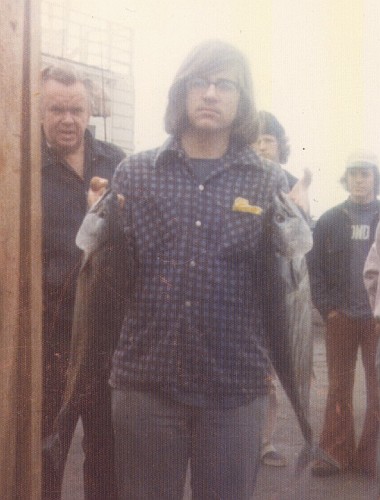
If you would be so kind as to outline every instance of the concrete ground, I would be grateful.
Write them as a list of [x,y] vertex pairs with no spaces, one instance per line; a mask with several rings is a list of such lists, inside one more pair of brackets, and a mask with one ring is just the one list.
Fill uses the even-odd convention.
[[[279,412],[277,426],[274,440],[278,450],[286,456],[289,462],[287,466],[278,468],[274,467],[262,466],[259,475],[254,500],[376,500],[376,481],[352,473],[346,473],[338,476],[327,478],[315,478],[310,475],[310,468],[305,471],[298,480],[294,474],[294,464],[303,442],[294,413],[282,389],[279,389]],[[323,329],[320,325],[316,328],[314,350],[314,366],[315,378],[312,383],[311,396],[311,424],[317,437],[322,425],[325,400],[327,389],[327,376],[324,343]],[[81,448],[81,426],[78,425],[66,468],[62,500],[83,500],[83,488],[81,468],[83,459]],[[359,359],[355,387],[354,405],[358,434],[362,425],[365,405],[365,397],[363,369]],[[188,481],[185,491],[184,500],[191,500],[191,493]]]

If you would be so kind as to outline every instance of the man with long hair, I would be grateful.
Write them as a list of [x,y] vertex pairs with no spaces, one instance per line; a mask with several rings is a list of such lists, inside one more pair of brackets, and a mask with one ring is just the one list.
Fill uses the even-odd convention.
[[127,312],[113,360],[110,381],[113,391],[112,401],[115,436],[117,480],[119,499],[182,499],[188,461],[191,465],[191,483],[193,498],[247,500],[252,497],[260,458],[261,433],[267,405],[269,363],[265,348],[264,319],[261,305],[262,287],[265,280],[260,262],[265,244],[264,223],[273,199],[281,189],[287,189],[286,180],[280,168],[271,167],[250,148],[257,135],[257,120],[248,63],[242,53],[228,43],[212,40],[197,46],[188,56],[178,71],[170,90],[164,125],[170,137],[160,148],[136,154],[120,164],[113,179],[113,188],[125,197],[124,230],[136,263],[133,304]]

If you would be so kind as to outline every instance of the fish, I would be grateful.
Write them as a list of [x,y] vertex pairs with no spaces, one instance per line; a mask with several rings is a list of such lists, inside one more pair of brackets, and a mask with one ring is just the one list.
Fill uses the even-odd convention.
[[313,432],[309,419],[310,386],[313,373],[313,343],[312,320],[312,304],[306,256],[313,244],[312,233],[308,223],[298,208],[285,193],[280,193],[274,197],[265,222],[264,274],[265,278],[263,299],[264,321],[269,359],[291,404],[297,418],[305,443],[296,461],[296,474],[299,475],[312,460],[323,460],[334,466],[339,465],[314,443]]
[[76,237],[76,244],[82,251],[82,260],[77,283],[73,317],[70,351],[63,402],[54,424],[54,432],[44,440],[43,447],[44,456],[58,473],[63,471],[69,448],[82,408],[100,384],[107,383],[112,356],[118,340],[128,303],[128,290],[133,281],[134,259],[124,234],[121,220],[122,208],[122,199],[113,191],[108,189],[86,214]]

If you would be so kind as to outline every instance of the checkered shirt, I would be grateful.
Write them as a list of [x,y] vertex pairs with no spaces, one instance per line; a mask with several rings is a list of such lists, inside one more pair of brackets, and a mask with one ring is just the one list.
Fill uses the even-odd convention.
[[[114,173],[113,188],[127,198],[124,229],[127,237],[132,240],[137,261],[137,277],[132,306],[126,315],[117,349],[114,355],[110,383],[114,388],[148,387],[163,391],[175,399],[207,407],[231,407],[247,403],[258,395],[266,394],[268,389],[268,361],[264,347],[260,294],[265,277],[260,276],[259,247],[262,240],[265,215],[276,192],[287,185],[281,170],[258,158],[251,148],[230,147],[218,166],[201,185],[195,177],[185,153],[174,139],[170,138],[161,148],[137,154],[122,162]],[[259,209],[254,213],[232,211],[236,197],[243,197]]]

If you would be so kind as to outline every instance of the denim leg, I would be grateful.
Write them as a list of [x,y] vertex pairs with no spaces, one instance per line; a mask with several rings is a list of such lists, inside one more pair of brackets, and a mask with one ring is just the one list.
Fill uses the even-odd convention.
[[267,408],[268,396],[258,397],[250,404],[233,409],[219,410],[193,409],[194,419],[193,417],[191,469],[192,499],[197,500],[249,500],[253,494],[260,461],[260,452],[263,426]]
[[182,500],[190,449],[187,410],[186,406],[154,393],[130,390],[126,391],[112,390],[112,409],[115,438],[115,455],[116,477],[119,500]]

